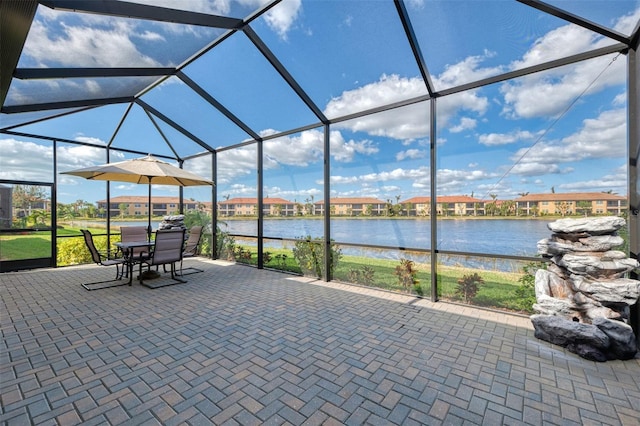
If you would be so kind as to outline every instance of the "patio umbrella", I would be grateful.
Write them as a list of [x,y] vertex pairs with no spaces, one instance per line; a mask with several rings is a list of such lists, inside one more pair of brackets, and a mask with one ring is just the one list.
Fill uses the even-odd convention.
[[157,159],[150,155],[143,157],[119,162],[111,163],[64,172],[61,174],[66,174],[78,176],[91,180],[117,181],[144,184],[148,184],[149,188],[149,209],[148,228],[150,233],[151,227],[151,216],[152,212],[151,195],[151,184],[182,186],[193,186],[214,185],[213,181],[184,170],[163,161]]

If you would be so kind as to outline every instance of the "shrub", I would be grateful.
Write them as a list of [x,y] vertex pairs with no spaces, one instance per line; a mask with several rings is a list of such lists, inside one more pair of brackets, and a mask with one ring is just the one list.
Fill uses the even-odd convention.
[[[293,250],[293,254],[301,269],[304,275],[314,276],[321,279],[325,275],[324,254],[323,247],[324,243],[324,239],[320,237],[313,238],[309,235],[305,237],[297,238]],[[342,254],[340,249],[331,241],[329,245],[330,267],[330,273],[332,277],[336,267]]]
[[372,267],[368,266],[363,266],[359,269],[355,268],[350,268],[347,275],[349,282],[365,285],[373,285],[375,281],[374,280],[374,275],[375,271]]
[[215,255],[219,258],[229,260],[234,260],[234,251],[236,250],[235,239],[227,232],[223,231],[218,227],[216,231],[216,251]]
[[515,298],[514,303],[515,308],[528,313],[533,313],[533,304],[536,303],[535,286],[535,274],[538,269],[546,269],[546,263],[542,262],[533,262],[523,266],[524,275],[518,279],[520,286],[514,290],[514,294]]
[[278,268],[280,269],[284,269],[285,268],[287,264],[287,260],[288,256],[286,254],[282,253],[277,255],[273,258],[276,260]]
[[235,246],[233,250],[233,255],[236,260],[242,263],[250,263],[252,256],[252,252],[248,249],[243,248],[245,247],[239,246]]
[[402,258],[400,261],[400,265],[396,266],[394,274],[398,277],[399,284],[407,291],[414,289],[419,286],[419,281],[416,277],[417,271],[414,266],[414,262],[408,259]]
[[466,303],[471,303],[470,302],[476,295],[479,289],[480,285],[484,284],[483,278],[477,273],[472,273],[474,274],[465,275],[457,281],[458,284],[456,290],[456,294],[462,296]]
[[[91,255],[82,237],[74,238],[60,238],[57,247],[57,266],[65,266],[92,263],[93,261]],[[106,236],[93,236],[94,243],[98,251],[105,254],[106,250],[107,237]],[[111,235],[111,243],[114,243],[120,240],[119,236]],[[115,250],[111,250],[112,255],[115,256]]]

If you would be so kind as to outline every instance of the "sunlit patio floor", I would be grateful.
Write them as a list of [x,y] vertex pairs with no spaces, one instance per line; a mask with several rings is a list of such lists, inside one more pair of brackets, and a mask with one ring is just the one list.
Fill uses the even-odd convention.
[[0,274],[2,305],[1,423],[11,425],[46,424],[156,424],[169,425],[240,424],[373,424],[477,424],[640,425],[640,357],[628,361],[592,362],[535,338],[529,319],[336,283],[330,283],[218,261],[189,259],[206,271],[186,277],[189,283],[152,290],[138,285],[86,292],[80,283],[110,278],[114,271],[96,265]]

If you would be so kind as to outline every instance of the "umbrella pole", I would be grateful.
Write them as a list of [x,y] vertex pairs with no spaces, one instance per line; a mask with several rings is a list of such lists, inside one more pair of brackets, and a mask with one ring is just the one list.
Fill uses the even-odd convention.
[[149,183],[148,196],[149,204],[148,225],[147,231],[148,235],[148,241],[151,241],[152,228],[151,224],[152,206],[151,194],[152,190],[151,185],[151,177],[149,177]]
[[[152,190],[151,185],[151,176],[148,176],[149,183],[148,196],[149,205],[148,224],[147,230],[148,236],[148,241],[151,241],[152,228],[151,223],[152,208],[151,197]],[[141,274],[146,279],[152,279],[157,278],[161,275],[156,271],[154,271],[149,268]]]

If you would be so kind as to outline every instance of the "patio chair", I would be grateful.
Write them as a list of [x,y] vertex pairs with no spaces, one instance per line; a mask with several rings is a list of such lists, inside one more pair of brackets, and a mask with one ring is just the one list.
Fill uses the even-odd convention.
[[[182,261],[182,257],[184,242],[184,229],[169,229],[167,230],[160,230],[156,232],[155,243],[153,250],[150,254],[142,253],[139,269],[140,284],[152,288],[157,288],[180,283],[187,283],[176,275],[176,264]],[[171,278],[173,282],[157,284],[145,284],[142,269],[143,263],[149,267],[162,265],[163,267],[170,264]]]
[[[203,227],[201,226],[194,226],[190,228],[187,241],[186,242],[183,251],[183,259],[185,258],[197,256],[199,255],[200,245]],[[193,267],[187,267],[183,271],[182,262],[181,260],[180,267],[180,275],[188,275],[200,272],[204,272],[204,270]],[[184,271],[192,271],[186,274]]]
[[[120,228],[122,242],[129,242],[146,241],[149,239],[148,228],[145,226],[125,226]],[[137,247],[128,255],[131,255],[134,261],[140,261],[141,255],[144,252],[148,252],[148,249],[144,247]]]
[[97,264],[101,266],[116,266],[116,278],[112,280],[101,281],[89,283],[83,283],[82,287],[89,291],[94,290],[127,285],[127,281],[121,281],[126,269],[126,260],[123,258],[109,258],[110,253],[109,251],[105,252],[98,251],[94,243],[92,233],[87,230],[81,230],[86,245],[91,254],[92,260]]

